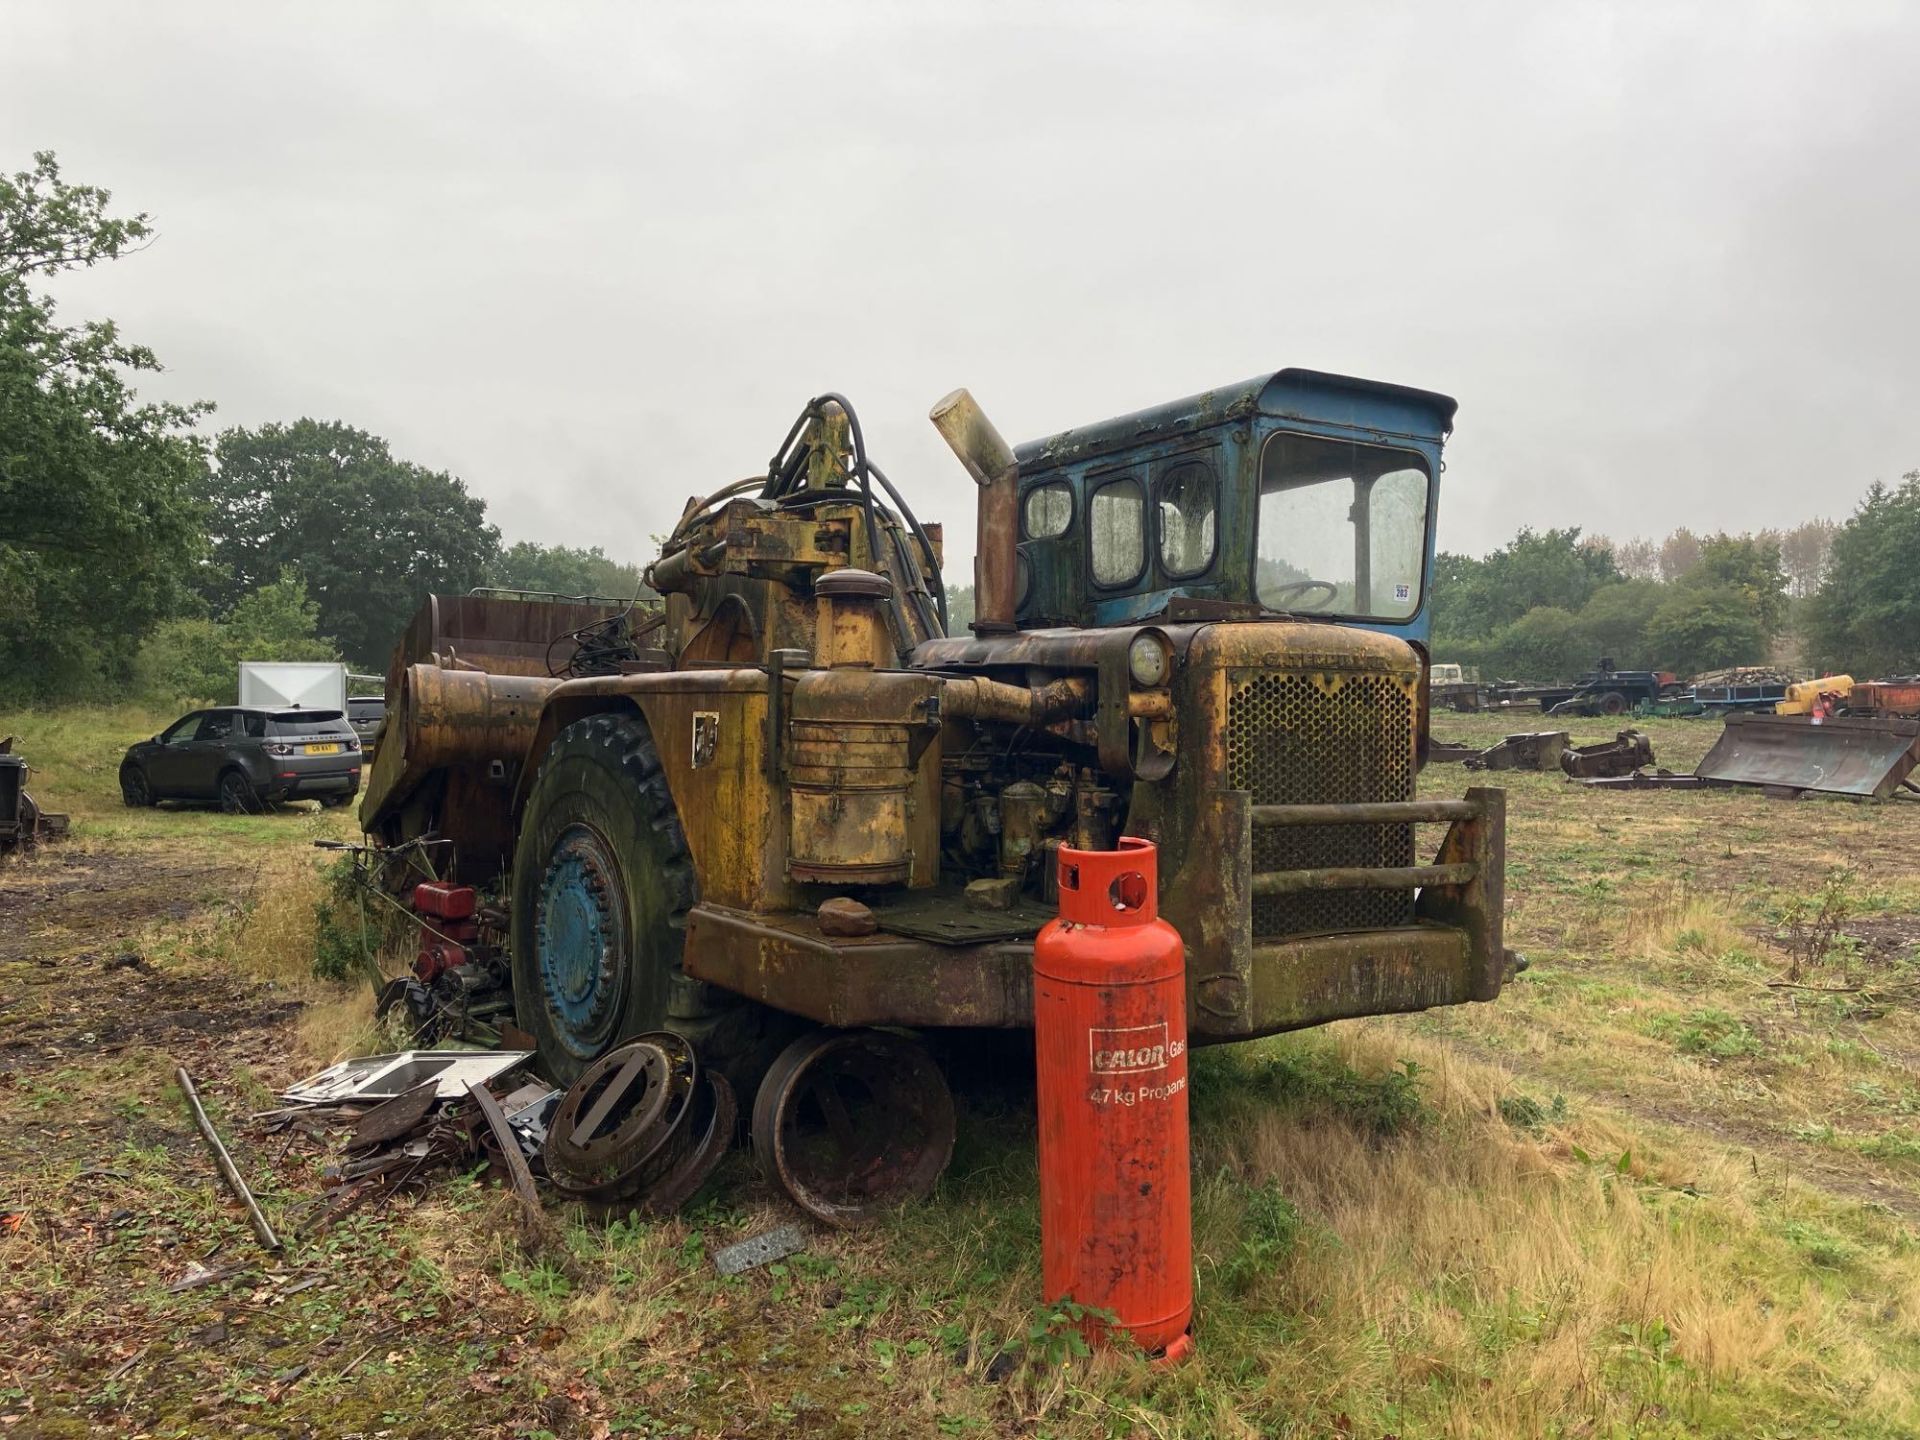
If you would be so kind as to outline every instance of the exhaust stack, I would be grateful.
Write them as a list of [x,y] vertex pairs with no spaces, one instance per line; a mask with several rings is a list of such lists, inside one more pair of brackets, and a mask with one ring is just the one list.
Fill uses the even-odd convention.
[[971,628],[977,636],[1014,631],[1018,558],[1018,465],[1011,449],[965,387],[946,396],[930,410],[930,419],[980,488],[977,510],[976,554],[974,559],[975,617]]

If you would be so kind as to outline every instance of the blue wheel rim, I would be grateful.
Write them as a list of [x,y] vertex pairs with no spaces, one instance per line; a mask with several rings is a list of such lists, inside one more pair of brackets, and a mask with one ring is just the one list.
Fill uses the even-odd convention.
[[628,980],[626,905],[620,870],[606,839],[589,826],[574,823],[563,830],[551,849],[537,897],[535,934],[543,1001],[555,1039],[570,1054],[582,1059],[594,1059],[606,1048],[622,1013]]

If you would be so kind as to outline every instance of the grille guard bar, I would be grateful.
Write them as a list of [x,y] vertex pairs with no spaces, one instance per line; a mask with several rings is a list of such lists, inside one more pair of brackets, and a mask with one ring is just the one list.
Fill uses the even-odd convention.
[[[1198,881],[1207,893],[1188,909],[1204,917],[1194,951],[1216,959],[1214,968],[1190,975],[1190,1012],[1196,1036],[1242,1039],[1348,1016],[1497,998],[1509,963],[1503,943],[1505,791],[1475,786],[1462,799],[1286,805],[1253,804],[1246,790],[1214,790],[1207,797],[1204,826],[1222,863]],[[1252,871],[1253,831],[1270,827],[1425,823],[1448,825],[1432,863],[1425,865]],[[1252,936],[1253,897],[1333,889],[1415,890],[1414,925],[1402,930],[1293,936],[1266,942]]]

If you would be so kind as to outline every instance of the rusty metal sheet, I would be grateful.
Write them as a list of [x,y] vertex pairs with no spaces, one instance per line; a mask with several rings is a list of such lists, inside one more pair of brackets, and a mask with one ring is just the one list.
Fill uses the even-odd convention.
[[1581,782],[1586,788],[1625,790],[1650,790],[1654,789],[1695,790],[1707,788],[1709,783],[1695,775],[1674,773],[1667,771],[1648,772],[1637,770],[1623,775],[1589,778]]
[[822,935],[813,915],[757,915],[702,901],[689,912],[683,964],[688,975],[826,1025],[849,1027],[865,1025],[1019,1027],[1031,1025],[1031,944],[1018,942],[950,947],[883,935],[847,939]]
[[1053,909],[1022,899],[1006,910],[982,910],[969,905],[958,895],[951,892],[910,892],[874,902],[871,908],[880,931],[949,946],[959,946],[988,942],[1030,939],[1054,917]]
[[1920,721],[1894,718],[1844,717],[1815,722],[1811,717],[1752,714],[1728,715],[1722,735],[1696,768],[1695,775],[1708,781],[1880,798],[1890,795],[1920,762]]
[[538,1197],[532,1177],[518,1143],[496,1099],[483,1083],[475,1082],[467,1087],[468,1096],[484,1118],[496,1142],[508,1174],[510,1187],[518,1198],[530,1208],[538,1208]]
[[439,1098],[439,1085],[436,1078],[429,1077],[402,1094],[380,1104],[360,1117],[345,1148],[351,1153],[384,1145],[410,1134],[426,1122]]

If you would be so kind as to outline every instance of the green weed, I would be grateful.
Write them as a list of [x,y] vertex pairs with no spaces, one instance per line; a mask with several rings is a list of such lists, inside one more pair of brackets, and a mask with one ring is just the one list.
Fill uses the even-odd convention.
[[1681,1013],[1654,1016],[1647,1021],[1648,1033],[1669,1040],[1681,1053],[1706,1056],[1716,1059],[1729,1059],[1760,1054],[1764,1048],[1760,1039],[1746,1022],[1723,1010],[1707,1007]]
[[1546,1103],[1520,1092],[1499,1097],[1496,1108],[1504,1121],[1515,1129],[1538,1136],[1550,1125],[1563,1124],[1568,1118],[1568,1107],[1564,1095],[1556,1094]]

